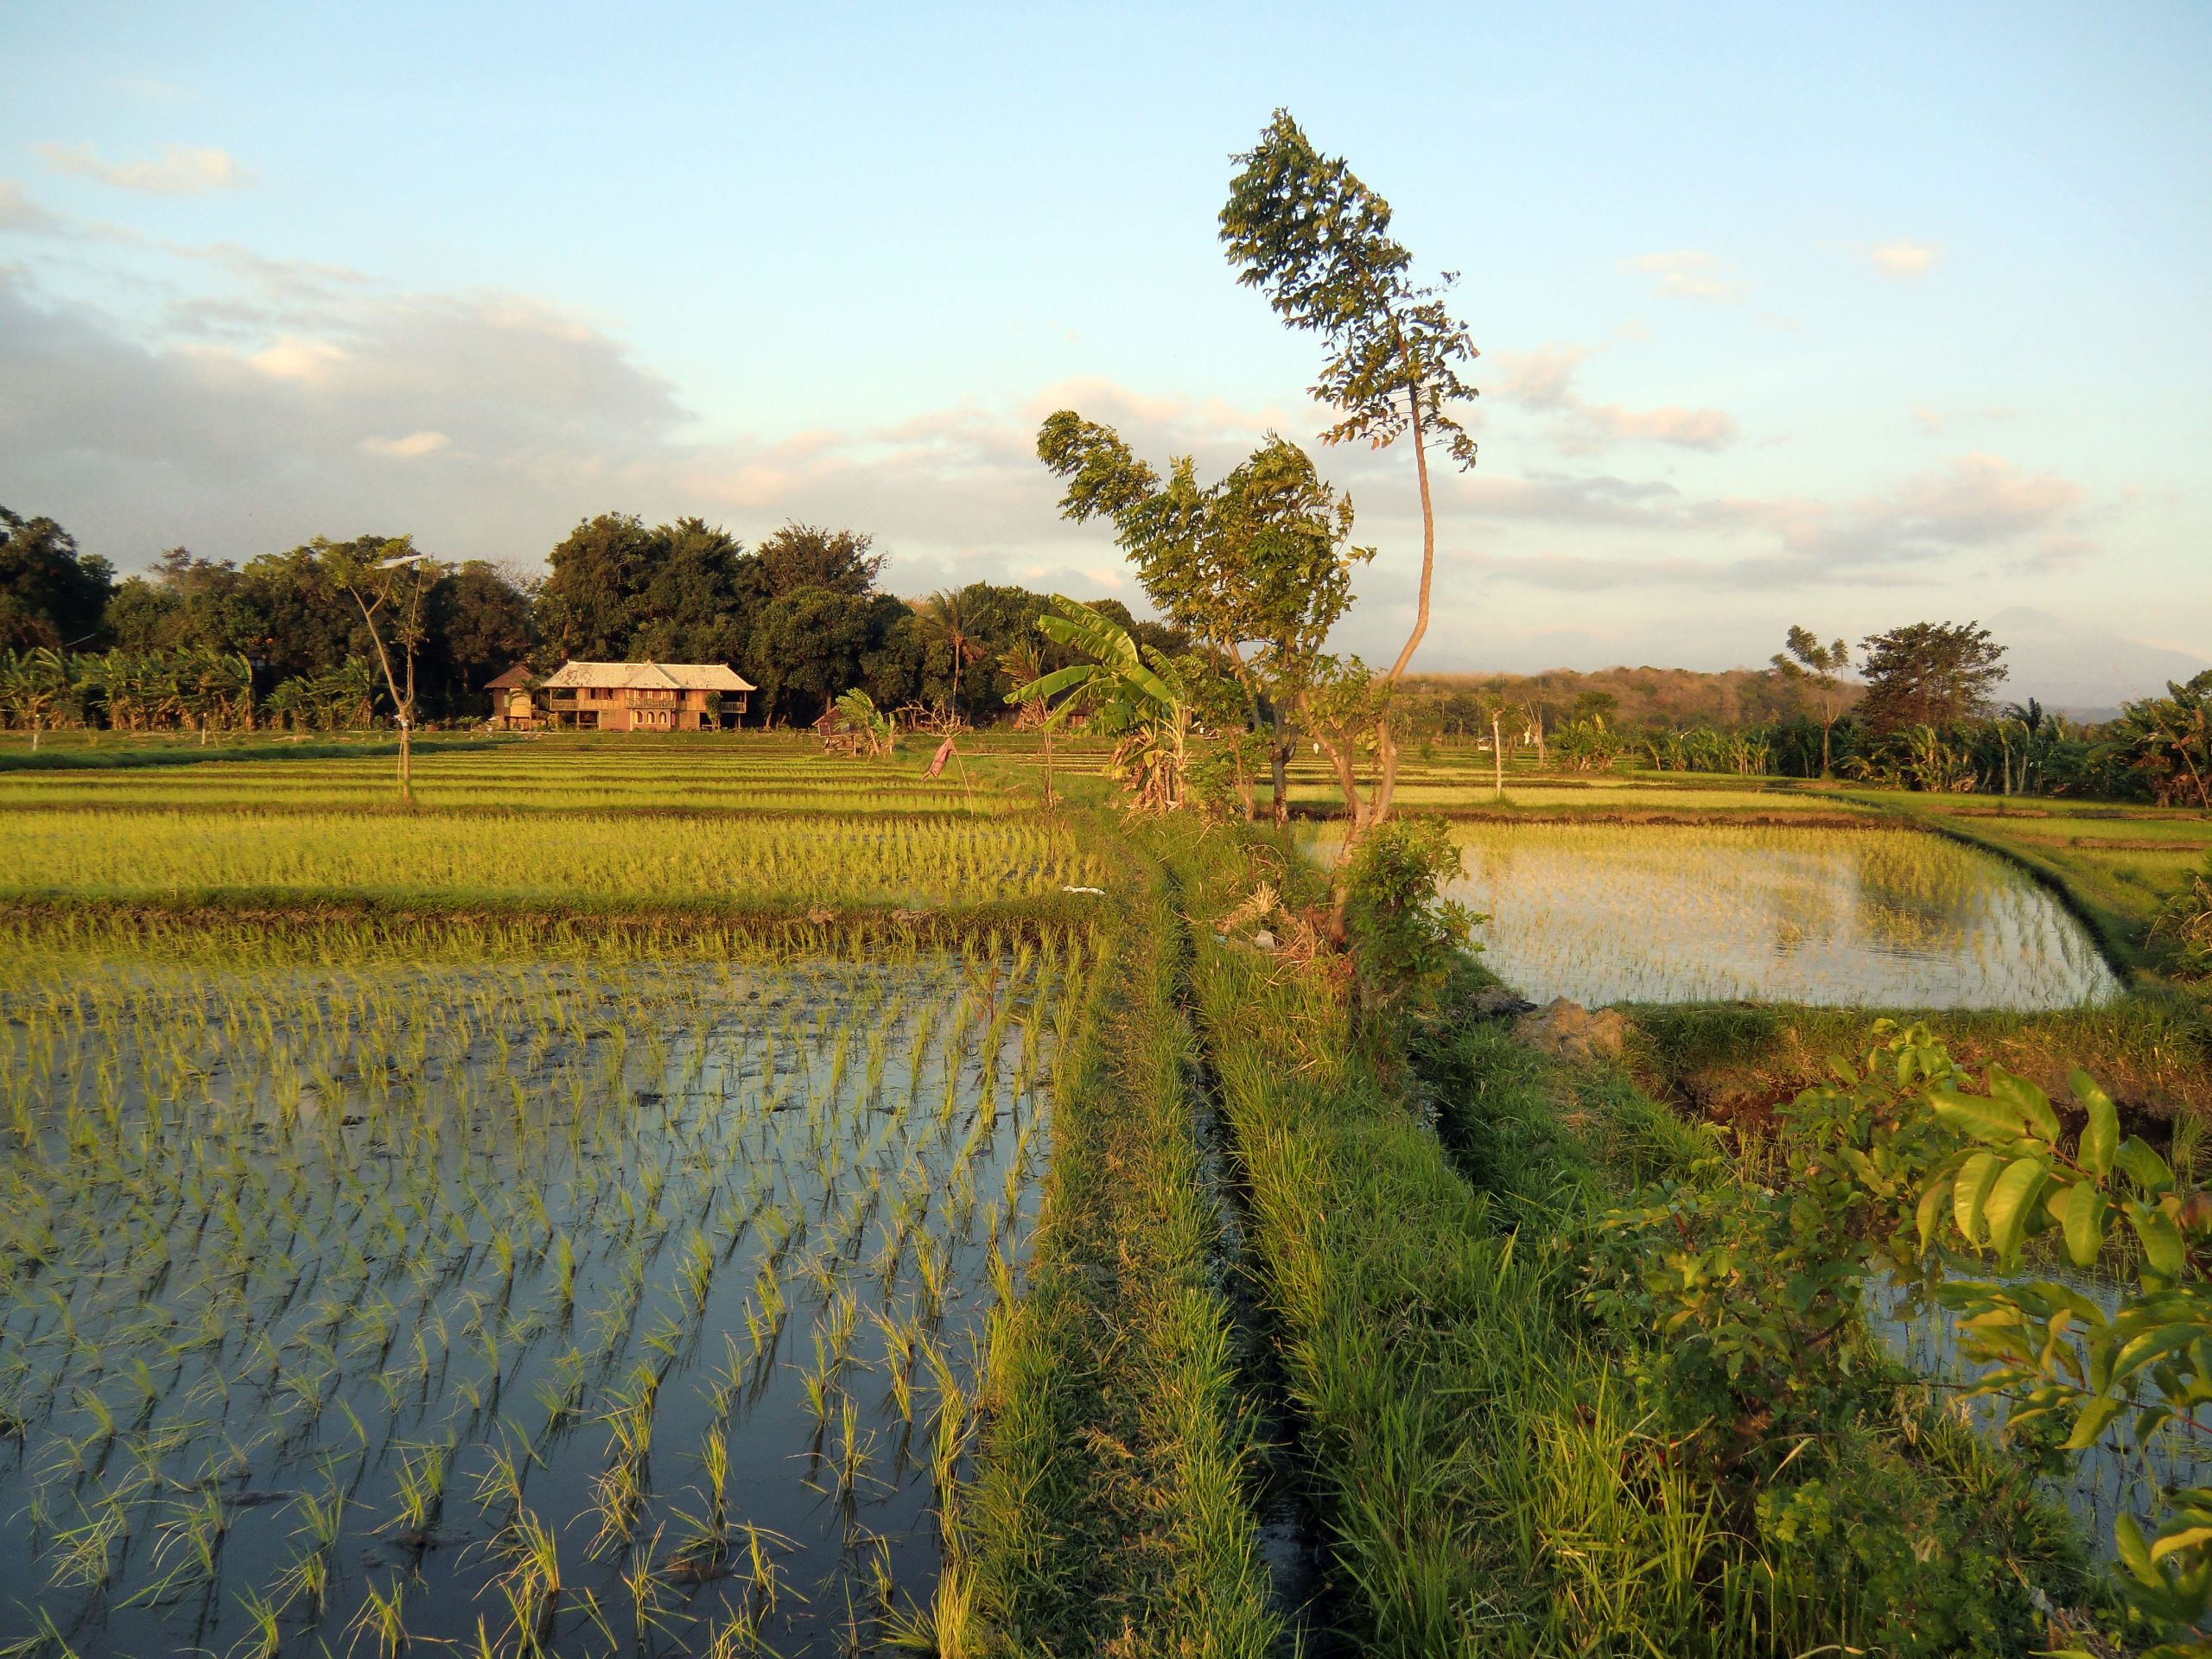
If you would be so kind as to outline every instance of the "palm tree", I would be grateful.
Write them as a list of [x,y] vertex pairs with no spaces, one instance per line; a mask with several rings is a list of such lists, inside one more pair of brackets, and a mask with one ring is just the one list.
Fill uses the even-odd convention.
[[1788,632],[1785,653],[1777,653],[1770,661],[1784,679],[1808,682],[1815,688],[1822,731],[1821,776],[1831,776],[1830,734],[1847,696],[1840,676],[1851,666],[1848,645],[1840,638],[1824,646],[1808,629],[1793,625]]
[[982,659],[988,651],[979,637],[972,607],[963,601],[964,590],[938,590],[919,603],[916,613],[918,625],[925,639],[946,645],[951,657],[951,702],[954,715],[960,715],[960,684],[964,664]]

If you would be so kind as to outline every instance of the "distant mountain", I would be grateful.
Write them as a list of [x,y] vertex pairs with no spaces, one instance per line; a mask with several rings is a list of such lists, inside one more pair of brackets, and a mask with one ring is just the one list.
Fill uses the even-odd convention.
[[2212,660],[2084,627],[2029,607],[2013,607],[1986,619],[1984,624],[2005,648],[2008,677],[1998,694],[2006,702],[2036,697],[2047,707],[2083,720],[2110,719],[2121,702],[2162,693],[2167,682],[2185,680],[2212,666]]

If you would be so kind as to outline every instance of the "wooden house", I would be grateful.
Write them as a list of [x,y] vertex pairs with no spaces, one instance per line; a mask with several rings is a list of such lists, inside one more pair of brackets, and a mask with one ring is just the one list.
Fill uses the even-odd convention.
[[545,721],[555,727],[607,731],[685,731],[734,727],[747,710],[748,694],[756,688],[724,664],[658,664],[649,660],[639,663],[568,662],[542,682]]

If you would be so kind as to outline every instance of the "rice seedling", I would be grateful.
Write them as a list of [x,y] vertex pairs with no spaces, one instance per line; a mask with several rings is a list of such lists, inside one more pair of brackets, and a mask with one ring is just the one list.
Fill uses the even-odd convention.
[[[0,1471],[0,1539],[35,1560],[60,1630],[101,1596],[106,1642],[261,1651],[274,1609],[286,1652],[320,1622],[332,1644],[396,1652],[410,1642],[553,1651],[626,1623],[665,1643],[679,1586],[640,1576],[664,1536],[673,1561],[728,1562],[743,1584],[717,1630],[748,1648],[804,1646],[835,1626],[870,1567],[845,1542],[935,1505],[929,1470],[880,1458],[882,1432],[908,1422],[927,1329],[957,1376],[978,1363],[967,1336],[998,1291],[974,1209],[938,1200],[947,1181],[1003,1194],[1031,1179],[1046,1102],[1025,1085],[1061,1000],[1086,994],[1084,945],[1008,934],[954,960],[926,949],[811,956],[707,932],[607,943],[557,960],[495,948],[499,924],[460,925],[428,955],[341,922],[287,938],[246,929],[170,934],[126,956],[98,931],[42,934],[0,974],[0,1393],[26,1454]],[[818,1512],[783,1435],[795,1412],[812,1418],[834,1505]],[[661,1479],[655,1429],[677,1413],[699,1456],[689,1484]],[[400,1548],[422,1577],[347,1572],[360,1552]],[[906,1053],[924,1116],[904,1116],[883,1077]],[[442,1547],[462,1502],[491,1529],[487,1543]],[[0,1607],[0,1642],[29,1637],[35,1609]],[[885,869],[921,844],[894,823],[878,849]],[[1020,1237],[1003,1202],[992,1210],[998,1252],[1010,1260]],[[796,1306],[812,1363],[797,1365],[785,1339]],[[902,1547],[903,1571],[933,1571],[927,1542]],[[855,1385],[878,1363],[885,1387]]]

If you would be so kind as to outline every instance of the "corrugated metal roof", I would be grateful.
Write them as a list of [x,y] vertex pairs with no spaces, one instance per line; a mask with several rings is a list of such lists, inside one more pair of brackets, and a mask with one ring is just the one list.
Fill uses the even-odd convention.
[[725,664],[693,664],[620,663],[569,661],[542,683],[546,689],[606,689],[751,691],[757,689]]

